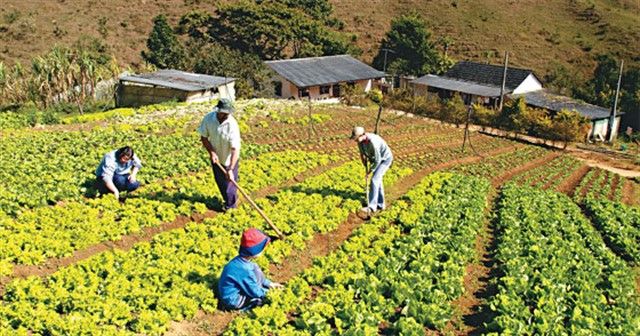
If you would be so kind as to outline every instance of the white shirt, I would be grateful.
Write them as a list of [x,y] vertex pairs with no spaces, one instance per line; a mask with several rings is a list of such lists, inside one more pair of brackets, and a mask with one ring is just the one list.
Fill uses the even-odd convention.
[[218,122],[217,117],[217,109],[214,109],[214,111],[206,115],[203,119],[198,129],[198,133],[202,136],[207,138],[211,144],[221,163],[228,167],[231,162],[231,150],[235,149],[239,151],[241,146],[241,140],[239,127],[237,121],[230,115],[226,120],[221,123]]

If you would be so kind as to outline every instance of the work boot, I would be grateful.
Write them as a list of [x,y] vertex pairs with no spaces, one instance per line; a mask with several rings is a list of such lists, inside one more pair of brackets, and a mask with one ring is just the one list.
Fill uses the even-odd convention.
[[367,220],[371,218],[372,211],[371,210],[369,207],[364,207],[358,211],[358,217],[363,218],[361,219]]

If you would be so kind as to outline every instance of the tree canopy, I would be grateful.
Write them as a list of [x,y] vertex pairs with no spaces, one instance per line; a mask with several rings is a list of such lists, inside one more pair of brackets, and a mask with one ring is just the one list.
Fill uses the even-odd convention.
[[153,28],[147,41],[147,45],[148,51],[143,51],[142,56],[147,62],[163,69],[168,68],[181,68],[185,59],[185,52],[183,46],[178,40],[176,34],[168,23],[165,15],[158,15],[153,20]]
[[[436,48],[435,44],[431,40],[431,34],[421,16],[414,12],[394,18],[391,23],[391,27],[382,42],[380,50],[378,54],[374,59],[374,66],[394,74],[421,75],[427,73],[440,73],[448,69],[453,64],[450,60],[439,53]],[[386,70],[385,67],[385,49],[391,50],[386,54]]]
[[340,33],[328,29],[325,24],[331,12],[329,4],[322,5],[326,1],[303,1],[313,6],[307,8],[295,1],[279,1],[266,0],[262,1],[245,1],[223,7],[217,10],[218,19],[212,23],[209,35],[214,36],[219,43],[243,52],[254,54],[263,59],[279,59],[289,57],[299,57],[349,53],[357,53],[349,39]]

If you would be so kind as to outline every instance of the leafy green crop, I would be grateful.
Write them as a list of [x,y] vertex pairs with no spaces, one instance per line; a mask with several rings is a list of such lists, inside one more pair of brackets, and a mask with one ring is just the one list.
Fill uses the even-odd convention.
[[[389,209],[357,229],[338,251],[314,261],[314,266],[289,282],[285,290],[271,294],[269,304],[252,310],[247,316],[236,318],[225,333],[231,335],[286,334],[348,334],[378,334],[380,322],[385,322],[392,334],[423,332],[425,326],[442,328],[453,315],[450,302],[463,293],[462,281],[465,266],[474,256],[473,245],[478,231],[484,219],[484,210],[489,184],[484,180],[443,173],[435,173],[426,178]],[[307,301],[312,288],[322,288],[314,299]],[[287,315],[293,316],[291,322]]]
[[522,186],[508,185],[502,191],[497,219],[498,241],[497,259],[502,276],[498,282],[498,294],[490,299],[490,307],[497,315],[490,325],[490,329],[502,334],[583,334],[636,335],[640,333],[640,308],[634,286],[633,274],[627,265],[607,248],[600,236],[582,214],[579,208],[565,195]]

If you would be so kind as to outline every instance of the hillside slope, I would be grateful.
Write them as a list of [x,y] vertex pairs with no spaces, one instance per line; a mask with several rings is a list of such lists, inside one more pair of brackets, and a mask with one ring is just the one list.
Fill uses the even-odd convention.
[[[345,22],[345,30],[359,34],[358,44],[364,51],[363,58],[368,61],[372,59],[393,17],[414,9],[421,13],[434,33],[434,40],[445,35],[454,41],[449,54],[458,60],[469,59],[500,63],[505,49],[511,52],[511,64],[534,69],[541,77],[558,63],[585,75],[590,73],[593,66],[593,54],[608,53],[624,58],[627,64],[640,64],[640,2],[633,0],[548,0],[543,2],[532,0],[490,0],[480,1],[444,0],[406,0],[392,1],[372,0],[368,1],[356,0],[343,1],[331,0],[336,16]],[[143,0],[133,1],[115,0],[99,2],[94,0],[40,0],[36,1],[4,0],[0,13],[0,61],[11,63],[16,61],[27,62],[34,56],[43,53],[56,43],[70,44],[83,34],[103,38],[122,64],[138,65],[141,61],[140,51],[144,49],[147,36],[151,28],[151,20],[156,14],[166,13],[173,22],[190,9],[197,8],[214,11],[217,5],[229,1],[203,0]]]

